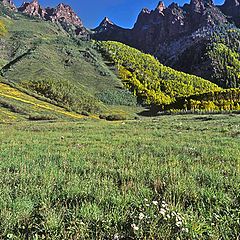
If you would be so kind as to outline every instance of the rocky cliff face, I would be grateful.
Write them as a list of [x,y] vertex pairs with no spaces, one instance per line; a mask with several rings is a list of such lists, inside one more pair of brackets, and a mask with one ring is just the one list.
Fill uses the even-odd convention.
[[15,11],[17,11],[17,9],[13,1],[14,0],[2,0],[3,5],[10,8],[11,9]]
[[221,6],[219,6],[220,10],[225,14],[230,22],[235,23],[237,27],[240,27],[240,1],[238,0],[226,0],[224,4]]
[[85,29],[81,20],[69,5],[66,5],[62,3],[60,4],[55,8],[46,8],[41,7],[38,1],[39,0],[34,0],[31,2],[24,2],[21,7],[18,8],[18,11],[28,15],[31,16],[42,18],[44,20],[51,21],[57,23],[59,23],[65,30],[73,32],[77,35],[83,35],[87,33],[86,29]]
[[[159,59],[164,64],[186,72],[193,73],[200,76],[205,76],[206,70],[207,72],[208,63],[204,61],[204,56],[207,44],[210,38],[217,27],[228,23],[228,19],[219,8],[213,4],[212,0],[191,0],[190,3],[186,4],[182,7],[175,3],[173,3],[167,7],[165,6],[163,2],[159,2],[156,8],[152,10],[145,8],[141,11],[133,28],[131,29],[124,29],[112,24],[105,24],[104,27],[100,26],[94,30],[93,38],[98,40],[112,40],[119,41],[153,55]],[[225,0],[228,1],[240,1],[238,0]],[[228,4],[231,6],[234,4]]]
[[158,51],[160,46],[167,43],[190,35],[198,29],[203,27],[219,25],[227,22],[227,20],[221,11],[215,6],[211,0],[191,0],[190,4],[185,4],[182,8],[175,3],[173,3],[166,8],[163,2],[159,2],[155,10],[151,10],[144,8],[140,13],[132,30],[123,29],[115,25],[107,24],[103,27],[100,26],[94,29],[95,33],[92,38],[104,40],[117,40],[128,44],[149,53],[154,54]]
[[[129,39],[129,29],[125,29],[118,26],[112,22],[109,18],[105,17],[98,27],[93,30],[96,34],[97,33],[97,39],[100,40],[108,40],[110,39],[114,41],[121,41],[127,43],[125,44],[130,44],[131,41]],[[94,37],[95,35],[95,34],[93,35]]]
[[46,13],[45,9],[41,7],[38,1],[39,0],[34,0],[31,2],[25,2],[21,5],[22,6],[18,8],[18,11],[28,15],[31,16],[39,17],[44,18],[46,14]]
[[46,11],[47,13],[45,17],[48,20],[50,20],[54,22],[63,22],[71,24],[78,27],[83,27],[83,24],[79,17],[77,15],[69,5],[66,5],[62,3],[55,8],[47,8]]

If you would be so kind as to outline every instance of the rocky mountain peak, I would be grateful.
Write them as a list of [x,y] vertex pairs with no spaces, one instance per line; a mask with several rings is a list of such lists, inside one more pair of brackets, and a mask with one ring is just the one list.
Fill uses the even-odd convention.
[[163,2],[161,1],[160,1],[157,6],[156,9],[157,11],[162,12],[163,12],[163,11],[165,8],[165,6]]
[[[212,0],[191,0],[189,4],[186,4],[182,7],[175,3],[171,3],[167,8],[161,0],[153,11],[146,8],[142,9],[133,28],[131,29],[124,29],[120,27],[114,27],[114,32],[111,27],[102,28],[97,28],[99,31],[94,32],[93,38],[101,40],[116,40],[128,44],[145,52],[155,54],[158,50],[160,46],[167,44],[172,41],[177,41],[180,39],[186,38],[188,35],[191,40],[191,34],[199,29],[205,28],[210,29],[215,26],[225,24],[227,20],[223,13],[214,5]],[[240,0],[225,0],[228,1],[240,1]],[[180,45],[178,49],[181,49]]]
[[107,17],[105,17],[102,21],[97,28],[94,29],[94,31],[100,33],[108,31],[113,30],[120,28],[121,27],[119,27],[115,24]]
[[44,18],[44,17],[46,14],[46,13],[45,9],[41,7],[38,1],[39,0],[34,0],[31,2],[24,2],[18,9],[18,11],[26,14],[30,16],[32,16]]
[[114,23],[107,17],[105,17],[100,24],[100,26],[114,25]]
[[87,32],[83,25],[82,21],[69,5],[63,4],[65,3],[60,3],[57,7],[53,8],[46,8],[46,9],[41,7],[38,0],[32,0],[32,2],[24,2],[20,8],[18,8],[19,12],[21,12],[27,14],[27,15],[42,18],[43,20],[50,21],[57,23],[61,23],[60,24],[66,31],[73,32],[78,35],[85,35]]
[[75,26],[79,27],[83,27],[83,24],[81,20],[73,10],[70,6],[63,3],[60,3],[56,8],[52,9],[48,9],[47,11],[49,16],[47,17],[52,21],[56,22],[58,21],[63,22],[74,25]]
[[212,0],[191,0],[190,5],[190,7],[193,12],[202,13],[206,10],[207,7],[213,5],[213,4]]
[[229,21],[233,23],[238,27],[240,27],[240,0],[225,0],[224,4],[221,6],[219,6],[220,10],[227,16]]
[[236,0],[226,0],[223,5],[223,6],[227,8],[239,6],[240,5],[240,1]]
[[2,2],[4,6],[9,7],[13,10],[16,11],[17,9],[13,1],[14,0],[2,0]]
[[152,12],[147,8],[143,8],[140,14],[142,13],[143,14],[150,14]]

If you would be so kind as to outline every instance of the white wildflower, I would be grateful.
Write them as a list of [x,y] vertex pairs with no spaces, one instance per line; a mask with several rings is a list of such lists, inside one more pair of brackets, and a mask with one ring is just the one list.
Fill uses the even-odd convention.
[[134,231],[138,231],[139,229],[138,225],[137,227],[136,224],[131,224],[131,228],[132,227]]
[[120,239],[119,235],[117,234],[115,234],[113,240],[117,240]]
[[182,231],[186,233],[190,232],[189,231],[188,228],[182,228]]
[[160,214],[162,214],[164,216],[166,214],[166,210],[162,208],[160,210]]
[[183,222],[180,221],[176,222],[176,226],[179,227],[183,226],[182,225],[182,223]]
[[152,203],[157,206],[158,205],[158,201],[153,201]]
[[171,213],[172,217],[176,216],[176,212],[174,211]]
[[146,216],[142,213],[140,213],[139,216],[139,220],[141,220]]

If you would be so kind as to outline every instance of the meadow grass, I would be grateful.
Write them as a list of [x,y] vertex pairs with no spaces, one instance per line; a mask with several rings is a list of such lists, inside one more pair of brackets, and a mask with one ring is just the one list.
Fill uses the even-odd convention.
[[239,238],[240,204],[240,133],[239,129],[240,119],[239,115],[226,115],[204,116],[189,115],[187,116],[168,116],[130,121],[109,122],[102,120],[81,120],[77,122],[22,122],[8,125],[4,124],[0,125],[0,227],[0,239],[7,239],[235,239]]

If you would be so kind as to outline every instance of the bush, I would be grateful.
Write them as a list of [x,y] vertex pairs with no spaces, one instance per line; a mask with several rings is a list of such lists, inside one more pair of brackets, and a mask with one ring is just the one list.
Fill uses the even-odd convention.
[[86,111],[82,111],[81,114],[84,116],[90,116],[90,113]]
[[57,118],[57,117],[49,115],[31,115],[27,118],[31,121],[45,121],[56,120]]
[[125,117],[127,116],[124,116],[119,114],[116,114],[112,115],[108,115],[106,118],[107,121],[120,121],[128,119]]
[[13,112],[16,113],[22,114],[26,114],[26,112],[21,108],[17,106],[13,105],[10,103],[4,100],[0,100],[0,106],[1,106],[8,109]]
[[100,117],[98,118],[102,119],[106,119],[107,117],[107,116],[102,114],[98,116]]

